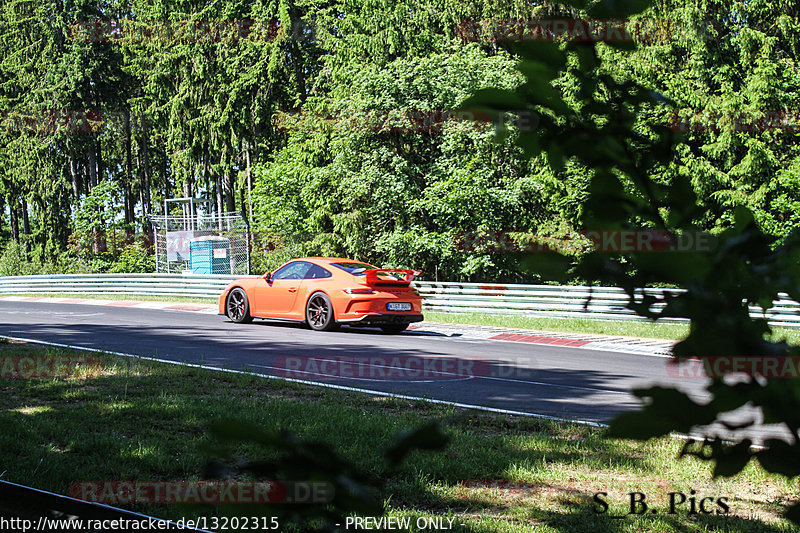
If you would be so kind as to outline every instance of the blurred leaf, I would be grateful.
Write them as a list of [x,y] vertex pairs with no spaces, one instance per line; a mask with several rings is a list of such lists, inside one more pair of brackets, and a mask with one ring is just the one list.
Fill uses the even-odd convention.
[[713,477],[731,477],[742,471],[753,456],[750,448],[753,444],[748,438],[735,445],[729,445],[719,439],[713,438],[698,442],[691,439],[686,443],[681,451],[679,456],[693,456],[703,461],[715,461]]
[[[282,501],[256,506],[221,506],[215,511],[235,515],[250,515],[256,507],[263,510],[263,514],[277,517],[281,525],[294,524],[300,526],[314,524],[317,529],[332,530],[347,517],[355,514],[363,516],[380,516],[385,513],[381,491],[388,476],[368,474],[343,458],[327,443],[302,438],[287,432],[267,431],[251,423],[223,418],[212,424],[210,432],[213,439],[224,442],[256,443],[266,458],[247,461],[232,458],[226,455],[222,459],[210,456],[204,469],[204,479],[240,479],[244,476],[257,481],[273,481],[288,487],[299,482],[307,489],[322,487],[325,497],[304,502],[288,504]],[[435,450],[444,448],[449,438],[442,433],[438,422],[434,421],[414,430],[401,433],[384,454],[394,468],[413,450]],[[217,449],[213,445],[205,449],[211,451]]]
[[551,74],[551,78],[555,76],[566,65],[566,56],[557,43],[545,41],[529,42],[518,42],[510,43],[509,48],[512,53],[530,61],[522,61],[518,68],[524,75],[526,71],[525,63],[529,62],[540,63],[547,65]]
[[209,430],[210,434],[219,441],[226,442],[235,442],[239,441],[273,445],[280,443],[281,441],[277,434],[265,431],[259,426],[251,423],[233,419],[222,419],[212,423]]
[[764,444],[765,449],[758,452],[756,455],[758,461],[766,471],[773,473],[781,474],[787,477],[792,478],[800,475],[800,451],[796,445],[791,445],[782,440],[774,439],[768,439]]
[[432,450],[443,449],[449,441],[449,437],[443,433],[438,422],[432,422],[414,430],[401,433],[397,436],[395,442],[384,454],[391,465],[395,466],[402,462],[408,454],[415,450]]
[[714,456],[716,461],[713,473],[713,477],[730,477],[735,475],[742,471],[748,463],[752,457],[750,449],[752,443],[748,438],[733,446],[721,448],[721,453]]
[[546,252],[536,253],[524,254],[520,261],[522,267],[529,271],[534,272],[546,279],[562,282],[566,281],[570,275],[570,268],[573,262],[572,258],[559,254]]
[[612,19],[623,19],[636,14],[642,13],[652,4],[652,0],[601,0],[588,9],[588,13],[591,17],[603,19],[607,18]]
[[799,501],[794,503],[790,504],[784,515],[787,519],[796,524],[800,524],[800,505]]
[[606,46],[622,51],[630,52],[635,50],[637,46],[635,42],[631,41],[618,41],[610,40],[605,42]]
[[609,436],[637,439],[642,440],[667,435],[673,431],[688,433],[694,426],[712,423],[716,413],[711,412],[704,406],[693,401],[685,394],[679,391],[662,387],[653,387],[649,389],[638,389],[634,391],[635,395],[648,399],[642,410],[634,413],[626,413],[619,415],[612,420],[609,426]]
[[523,100],[513,91],[490,88],[486,88],[475,92],[474,94],[462,102],[461,107],[467,109],[513,110],[519,110],[528,108],[527,102]]

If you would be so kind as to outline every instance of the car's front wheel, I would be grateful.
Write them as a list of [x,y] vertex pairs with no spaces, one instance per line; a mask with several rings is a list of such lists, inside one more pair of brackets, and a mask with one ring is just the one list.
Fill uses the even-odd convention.
[[337,329],[338,325],[334,319],[334,310],[330,298],[324,293],[318,292],[311,295],[307,303],[306,310],[306,320],[310,328],[317,331],[331,331]]
[[394,334],[398,334],[404,331],[408,328],[409,324],[391,324],[381,325],[380,327],[385,333]]
[[226,307],[226,314],[230,320],[236,323],[250,323],[253,319],[249,312],[249,302],[246,294],[244,290],[240,288],[234,288],[228,296]]

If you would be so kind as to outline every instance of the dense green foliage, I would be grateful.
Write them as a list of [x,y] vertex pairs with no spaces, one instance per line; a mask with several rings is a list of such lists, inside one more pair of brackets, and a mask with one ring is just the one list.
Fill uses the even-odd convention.
[[[690,319],[689,334],[673,348],[676,366],[699,357],[709,379],[709,401],[700,402],[674,387],[654,386],[634,392],[646,401],[640,411],[621,414],[611,423],[611,436],[645,439],[700,429],[706,438],[701,442],[689,440],[680,453],[715,462],[714,476],[734,476],[754,459],[766,470],[794,479],[800,475],[800,386],[789,365],[800,353],[797,347],[770,340],[772,332],[765,316],[751,318],[750,307],[770,308],[781,293],[800,300],[800,231],[791,225],[780,199],[796,191],[773,184],[769,171],[794,164],[792,146],[781,147],[773,137],[750,139],[720,136],[713,147],[672,131],[666,125],[641,120],[663,108],[668,99],[640,81],[607,74],[601,65],[620,60],[597,43],[570,43],[562,49],[550,42],[511,47],[520,59],[518,67],[526,80],[513,91],[496,88],[478,91],[467,103],[494,112],[527,107],[542,113],[539,130],[520,134],[517,142],[530,157],[545,152],[554,170],[563,166],[565,159],[576,160],[593,172],[581,217],[583,227],[621,230],[645,226],[678,235],[706,227],[714,216],[721,221],[730,220],[709,251],[649,253],[594,251],[574,260],[568,255],[544,254],[523,261],[530,269],[546,275],[571,271],[625,288],[629,295],[628,308],[647,318],[678,317]],[[785,104],[787,96],[780,92],[798,79],[795,71],[767,76],[757,68],[733,75],[741,99]],[[762,56],[769,56],[771,46],[788,45],[775,59],[794,68],[787,58],[795,41],[789,34],[779,41],[769,34],[785,32],[785,25],[763,24],[739,30],[730,41],[744,49],[742,41],[762,43]],[[685,155],[693,152],[719,179],[718,183],[704,183],[687,170]],[[737,18],[759,22],[769,4],[747,1],[735,4]],[[740,411],[752,407],[763,416],[763,424],[775,425],[762,442],[763,448],[752,448],[756,416]],[[553,80],[570,70],[581,106],[563,84],[541,95],[542,80]],[[639,289],[654,282],[667,282],[686,289],[682,292],[644,293]],[[738,163],[716,159],[719,147],[741,154]],[[615,13],[625,17],[639,12],[644,5],[615,6]],[[588,16],[608,16],[605,3],[586,6]],[[787,512],[788,519],[800,524],[800,505],[794,503]],[[699,184],[716,190],[710,195],[699,194]],[[747,184],[732,184],[734,176],[746,176]],[[723,97],[729,80],[721,77]],[[761,205],[755,198],[768,199],[771,205]]]
[[[426,278],[519,281],[549,278],[523,272],[514,254],[482,254],[461,250],[453,243],[458,232],[509,230],[561,235],[580,226],[592,170],[575,158],[561,159],[553,148],[529,161],[514,141],[527,129],[540,130],[542,117],[508,123],[507,140],[495,145],[490,127],[464,118],[442,118],[442,111],[460,108],[468,95],[487,86],[511,90],[523,81],[512,56],[489,31],[480,39],[464,39],[464,20],[577,16],[573,8],[470,0],[285,2],[70,1],[54,2],[12,0],[0,6],[0,196],[2,240],[20,242],[29,261],[56,266],[73,264],[69,243],[103,231],[150,231],[146,215],[161,212],[164,197],[208,196],[217,211],[243,211],[254,233],[254,270],[265,270],[294,255],[336,254],[389,265],[421,268]],[[767,111],[785,112],[797,107],[800,82],[797,63],[799,15],[792,2],[692,1],[660,1],[642,16],[669,21],[668,30],[630,50],[599,45],[598,75],[635,82],[672,100],[670,106],[644,107],[634,119],[643,132],[650,123],[689,129],[668,168],[647,170],[658,179],[688,178],[704,211],[697,226],[716,232],[730,226],[734,207],[747,206],[766,233],[783,239],[797,224],[799,201],[796,127],[746,128],[731,122],[743,113],[756,120]],[[559,87],[567,105],[590,117],[586,91],[575,75],[577,56],[556,78],[536,84],[541,96]],[[108,270],[123,248],[103,257],[99,243],[89,242],[86,269]],[[116,26],[82,22],[125,21]],[[89,112],[86,123],[75,112]]]

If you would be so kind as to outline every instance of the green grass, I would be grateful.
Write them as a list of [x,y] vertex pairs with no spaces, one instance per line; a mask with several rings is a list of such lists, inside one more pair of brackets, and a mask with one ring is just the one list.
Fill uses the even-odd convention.
[[680,339],[688,333],[688,326],[683,324],[669,324],[665,323],[657,324],[624,320],[616,321],[581,319],[568,319],[513,316],[477,313],[450,313],[426,311],[425,316],[426,321],[443,323],[488,326],[498,326],[512,328],[562,332],[613,335],[667,339]]
[[[788,500],[798,493],[798,483],[767,474],[751,465],[735,478],[712,480],[709,466],[692,458],[677,460],[682,441],[664,438],[643,443],[607,439],[602,429],[525,417],[512,417],[390,398],[381,398],[242,375],[208,371],[101,354],[102,364],[84,369],[74,377],[55,379],[0,379],[0,478],[64,494],[72,482],[84,480],[200,480],[209,423],[229,415],[272,429],[283,429],[333,445],[343,456],[375,476],[386,470],[381,453],[398,431],[418,426],[431,419],[441,419],[452,442],[441,452],[417,452],[386,480],[385,499],[389,516],[455,517],[454,531],[495,532],[544,531],[670,532],[721,531],[793,531],[779,515]],[[627,513],[626,492],[645,491],[649,502],[666,502],[669,491],[729,497],[730,516],[653,515],[615,519],[594,514],[591,496],[598,491],[608,492],[612,515]],[[38,355],[57,356],[75,352],[13,342],[0,342],[0,356]],[[135,505],[132,509],[172,520],[187,514],[170,505]],[[521,490],[480,488],[463,483],[470,480],[505,480],[526,483]],[[235,456],[253,454],[251,449],[239,449]]]

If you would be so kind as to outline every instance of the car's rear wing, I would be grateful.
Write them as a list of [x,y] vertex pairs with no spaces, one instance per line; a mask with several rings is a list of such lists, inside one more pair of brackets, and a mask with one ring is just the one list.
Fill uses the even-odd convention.
[[[408,285],[417,276],[421,274],[422,271],[406,269],[373,269],[365,271],[365,282],[370,285],[387,284]],[[402,278],[396,274],[403,274]]]

